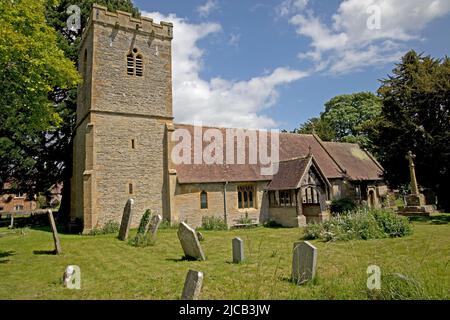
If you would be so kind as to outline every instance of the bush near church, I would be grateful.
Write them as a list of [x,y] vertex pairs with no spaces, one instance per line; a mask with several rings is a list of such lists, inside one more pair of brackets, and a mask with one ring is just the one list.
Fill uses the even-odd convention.
[[311,224],[306,227],[304,238],[308,240],[317,239],[321,239],[325,241],[332,241],[363,240],[402,237],[412,234],[412,229],[409,220],[405,217],[400,216],[389,210],[359,208],[344,215],[339,215],[319,224]]

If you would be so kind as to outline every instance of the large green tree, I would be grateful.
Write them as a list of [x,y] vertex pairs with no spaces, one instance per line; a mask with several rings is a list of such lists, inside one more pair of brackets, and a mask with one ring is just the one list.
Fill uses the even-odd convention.
[[[76,70],[78,59],[77,53],[81,37],[81,31],[85,26],[93,3],[104,5],[111,11],[120,10],[130,12],[135,16],[139,16],[139,11],[130,0],[35,0],[31,1],[9,0],[1,0],[0,5],[0,99],[1,103],[0,126],[0,182],[12,179],[18,183],[13,185],[19,190],[27,192],[31,195],[44,192],[55,183],[64,182],[63,197],[61,211],[68,213],[68,205],[70,201],[70,180],[72,168],[72,142],[76,108],[78,76]],[[67,28],[67,21],[71,13],[67,13],[67,8],[72,5],[77,5],[81,10],[81,29],[72,31]]]
[[45,155],[47,147],[51,147],[52,141],[46,134],[63,125],[64,119],[59,111],[60,107],[50,98],[54,88],[64,90],[76,86],[79,77],[73,62],[65,57],[63,51],[57,45],[57,35],[54,29],[47,25],[44,14],[46,1],[42,0],[27,1],[23,0],[2,0],[0,4],[0,157],[0,189],[5,181],[10,180],[18,182],[15,186],[22,189],[35,189],[39,169],[52,170],[53,163],[49,162]]
[[363,147],[371,149],[372,145],[371,137],[374,125],[381,112],[381,102],[380,98],[370,92],[359,92],[361,93],[347,94],[337,96],[325,103],[325,111],[321,113],[320,117],[310,119],[295,131],[299,133],[310,133],[314,131],[318,134],[320,138],[326,141],[333,141],[357,143]]
[[387,79],[382,80],[382,84],[378,91],[383,103],[381,118],[377,127],[378,133],[375,137],[374,141],[379,159],[386,170],[386,177],[390,184],[395,187],[409,182],[408,164],[404,157],[409,150],[416,154],[416,171],[419,184],[432,189],[437,193],[440,205],[450,212],[450,109],[449,105],[450,95],[450,59],[446,57],[442,59],[437,59],[410,51],[401,59]]

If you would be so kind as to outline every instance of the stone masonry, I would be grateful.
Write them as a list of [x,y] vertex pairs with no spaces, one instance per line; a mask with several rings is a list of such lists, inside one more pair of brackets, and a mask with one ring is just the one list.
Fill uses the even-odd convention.
[[[79,87],[76,134],[74,145],[74,165],[72,181],[72,201],[71,216],[81,218],[84,222],[84,233],[111,220],[120,221],[121,208],[128,198],[134,198],[136,216],[132,227],[136,227],[146,208],[162,215],[167,208],[167,187],[168,175],[166,165],[167,150],[165,150],[166,125],[172,123],[172,99],[171,56],[172,24],[163,22],[156,24],[149,18],[136,19],[124,12],[110,13],[103,7],[94,5],[89,21],[83,33],[83,39],[79,53],[80,61],[79,70],[84,80]],[[134,50],[143,57],[143,76],[127,75],[127,55]]]

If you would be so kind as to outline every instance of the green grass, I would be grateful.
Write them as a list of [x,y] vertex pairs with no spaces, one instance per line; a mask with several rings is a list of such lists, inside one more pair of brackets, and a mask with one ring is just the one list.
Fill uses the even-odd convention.
[[[201,243],[208,260],[203,262],[181,260],[183,253],[176,234],[176,230],[170,229],[159,230],[156,245],[139,249],[120,241],[113,235],[90,236],[60,235],[64,253],[60,256],[51,255],[48,251],[53,250],[52,234],[47,230],[28,229],[12,231],[0,227],[0,299],[179,299],[188,269],[192,269],[204,272],[205,279],[201,297],[205,299],[369,299],[366,287],[366,268],[373,264],[380,266],[382,274],[382,288],[403,288],[391,274],[399,273],[413,280],[421,289],[413,292],[406,292],[404,296],[392,295],[396,298],[450,299],[450,223],[445,215],[442,223],[437,224],[430,221],[414,221],[414,234],[405,238],[324,243],[320,241],[311,241],[318,249],[318,262],[317,279],[312,283],[299,287],[289,281],[290,275],[293,243],[301,238],[303,232],[298,229],[279,229],[260,228],[225,231],[202,231],[206,239]],[[60,283],[65,267],[70,264],[80,265],[82,276],[81,290],[64,289]],[[246,262],[236,265],[231,263],[231,239],[237,235],[245,241]],[[387,295],[375,295],[375,297],[391,297]]]

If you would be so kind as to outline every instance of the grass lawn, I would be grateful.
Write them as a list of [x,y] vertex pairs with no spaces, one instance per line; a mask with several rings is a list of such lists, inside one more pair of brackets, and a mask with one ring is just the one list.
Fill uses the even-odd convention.
[[[405,238],[327,243],[316,241],[311,241],[318,249],[318,267],[316,280],[312,283],[298,287],[290,282],[291,263],[293,242],[300,239],[302,231],[298,229],[276,229],[262,228],[203,232],[205,238],[202,245],[208,260],[203,262],[181,260],[183,253],[174,229],[159,230],[156,246],[136,248],[118,240],[114,235],[90,236],[60,235],[64,254],[59,257],[48,253],[53,247],[52,233],[48,230],[28,229],[11,231],[0,227],[0,299],[176,299],[180,297],[186,274],[189,269],[203,271],[205,276],[202,294],[202,299],[368,299],[366,270],[369,265],[379,265],[382,273],[382,291],[388,288],[402,292],[400,298],[450,299],[450,215],[443,215],[441,224],[425,221],[414,221],[414,234]],[[80,265],[82,276],[81,290],[69,290],[62,287],[61,280],[65,267],[70,264]],[[231,239],[239,235],[245,242],[246,262],[238,265],[231,264]],[[409,278],[407,287],[393,273],[399,273]]]

